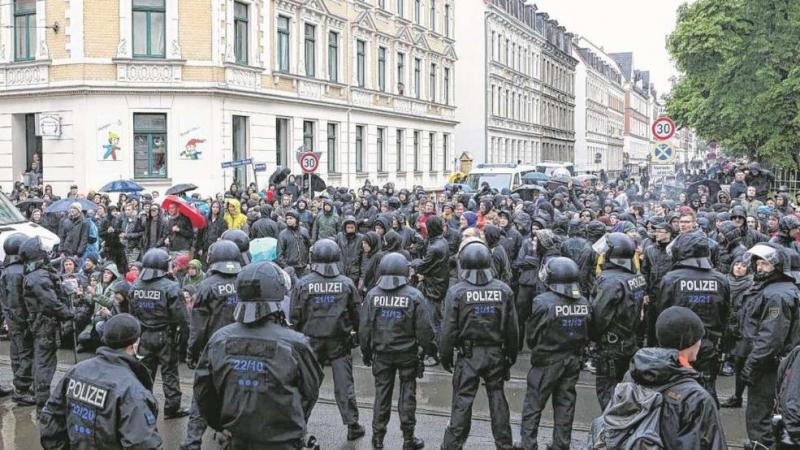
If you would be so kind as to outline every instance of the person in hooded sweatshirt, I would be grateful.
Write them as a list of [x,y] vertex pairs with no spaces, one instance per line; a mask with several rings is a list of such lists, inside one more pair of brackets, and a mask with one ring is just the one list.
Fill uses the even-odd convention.
[[361,241],[364,239],[364,235],[358,232],[358,227],[355,218],[350,215],[344,217],[341,227],[341,231],[337,235],[335,241],[340,248],[342,253],[340,263],[340,272],[352,280],[357,287],[361,271],[361,264],[363,252]]
[[411,254],[406,250],[402,248],[402,243],[400,235],[393,230],[386,233],[383,238],[382,248],[380,254],[379,261],[386,255],[390,253],[396,253],[400,254],[410,262],[412,259]]
[[735,375],[735,393],[719,405],[724,408],[738,408],[742,406],[742,398],[746,386],[741,378],[740,374],[747,356],[747,347],[744,342],[741,330],[743,325],[741,316],[745,295],[753,284],[754,277],[744,259],[744,255],[740,254],[733,260],[727,279],[730,286],[730,297],[731,301],[730,316],[728,322],[728,328],[723,339],[723,351],[727,356],[723,368],[723,374]]
[[293,267],[298,277],[304,275],[309,262],[309,255],[310,239],[307,230],[299,225],[299,216],[295,210],[286,211],[286,228],[279,233],[277,246],[278,264],[282,267]]
[[441,322],[443,302],[448,289],[449,281],[449,246],[443,235],[444,227],[442,218],[438,216],[430,216],[426,223],[428,235],[427,247],[421,258],[416,259],[411,262],[413,273],[420,280],[418,288],[432,304],[433,309],[433,323],[435,331],[438,331]]
[[234,199],[227,199],[225,203],[226,205],[226,212],[224,219],[229,230],[238,229],[243,230],[247,233],[247,218],[241,211],[241,206],[239,201]]
[[492,225],[486,225],[484,228],[484,235],[488,246],[492,255],[492,267],[496,278],[510,285],[512,276],[510,260],[506,251],[505,247],[501,244],[504,237],[503,230],[499,227]]
[[333,203],[330,199],[325,199],[323,202],[322,214],[317,214],[317,215],[312,228],[312,243],[322,239],[335,239],[336,235],[339,231],[339,217],[334,210]]
[[378,209],[374,205],[371,198],[369,196],[365,196],[360,199],[358,210],[355,215],[355,218],[360,232],[363,233],[371,229],[373,224],[373,221],[378,213]]
[[378,276],[378,269],[381,246],[381,239],[376,232],[372,231],[365,234],[361,242],[362,247],[362,251],[360,273],[360,277],[357,286],[360,294],[364,295],[374,287],[377,282]]

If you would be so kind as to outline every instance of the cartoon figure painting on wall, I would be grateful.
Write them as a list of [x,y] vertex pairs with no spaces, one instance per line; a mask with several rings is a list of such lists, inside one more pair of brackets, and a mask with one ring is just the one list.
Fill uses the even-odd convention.
[[114,161],[118,160],[117,156],[117,152],[122,150],[119,145],[120,139],[116,133],[112,131],[108,131],[107,136],[107,143],[102,146],[104,150],[103,160],[109,160],[110,157]]
[[198,147],[207,140],[204,139],[191,138],[187,141],[185,145],[184,150],[181,151],[180,155],[182,159],[195,160],[199,160],[202,152]]

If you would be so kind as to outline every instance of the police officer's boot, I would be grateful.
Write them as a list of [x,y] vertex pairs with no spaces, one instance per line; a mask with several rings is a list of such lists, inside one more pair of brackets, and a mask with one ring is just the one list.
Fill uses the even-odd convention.
[[423,449],[425,446],[424,441],[420,438],[412,436],[404,438],[403,446],[403,450],[416,450]]
[[5,386],[0,385],[0,397],[5,397],[13,394],[14,393],[14,389],[13,387]]
[[740,408],[742,405],[743,401],[741,397],[738,397],[734,395],[721,402],[720,405],[723,408]]
[[36,404],[33,394],[29,391],[20,391],[15,389],[11,399],[16,403],[21,406],[32,406]]
[[371,443],[373,448],[376,449],[380,450],[384,448],[383,439],[384,441],[384,436],[375,434],[372,438]]
[[188,416],[190,412],[188,408],[182,408],[180,407],[174,410],[164,410],[164,419],[174,419],[183,417]]
[[347,439],[349,441],[357,440],[365,435],[365,428],[358,423],[348,424]]

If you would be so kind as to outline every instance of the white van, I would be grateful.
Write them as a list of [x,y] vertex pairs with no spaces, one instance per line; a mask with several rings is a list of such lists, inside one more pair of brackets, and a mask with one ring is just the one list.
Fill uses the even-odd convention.
[[535,165],[521,165],[513,163],[508,164],[478,164],[470,172],[464,184],[469,185],[473,190],[478,191],[484,182],[488,183],[490,187],[499,191],[506,189],[513,191],[519,186],[523,184],[522,180],[522,176],[528,173],[538,171]]
[[42,226],[28,221],[4,193],[0,193],[0,262],[6,257],[3,248],[4,240],[15,233],[21,233],[29,237],[39,237],[43,245],[45,250],[49,253],[60,241],[59,237]]

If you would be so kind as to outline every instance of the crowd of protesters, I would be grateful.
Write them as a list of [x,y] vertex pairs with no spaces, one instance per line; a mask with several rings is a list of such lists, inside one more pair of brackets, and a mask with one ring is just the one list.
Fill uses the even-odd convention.
[[[599,312],[603,274],[617,266],[612,252],[603,256],[610,234],[625,234],[635,249],[630,273],[641,274],[647,285],[640,299],[633,347],[657,346],[656,318],[665,305],[661,299],[664,277],[683,262],[674,260],[682,250],[671,247],[683,235],[692,236],[697,248],[707,248],[707,254],[695,254],[721,273],[730,289],[721,306],[723,330],[703,321],[707,330],[713,329],[719,367],[705,368],[703,383],[713,398],[712,409],[693,428],[679,432],[694,435],[686,441],[707,443],[711,449],[724,447],[724,436],[718,420],[715,381],[717,374],[737,377],[736,392],[721,406],[740,407],[744,390],[760,380],[774,385],[778,367],[752,362],[753,342],[776,330],[761,327],[759,336],[748,335],[749,321],[775,319],[773,308],[757,317],[747,304],[770,279],[744,256],[761,242],[787,252],[786,268],[771,260],[772,270],[800,274],[800,194],[771,188],[771,175],[757,164],[731,164],[723,173],[698,173],[680,177],[676,184],[651,183],[648,177],[635,179],[624,174],[609,183],[605,174],[593,183],[570,178],[557,179],[525,195],[491,189],[487,183],[470,192],[454,184],[435,194],[420,187],[399,190],[391,183],[380,186],[367,183],[360,188],[332,187],[308,199],[291,176],[282,184],[259,191],[254,184],[242,189],[234,183],[228,191],[211,196],[187,191],[182,197],[206,217],[206,226],[196,230],[175,204],[163,211],[159,192],[111,195],[72,187],[65,197],[76,200],[65,214],[46,213],[48,205],[60,199],[47,184],[42,189],[16,184],[10,199],[19,204],[36,197],[44,201],[24,208],[25,216],[58,235],[59,276],[71,289],[78,313],[73,323],[83,347],[100,344],[95,324],[129,309],[128,285],[138,279],[143,255],[158,247],[172,256],[171,274],[179,283],[189,312],[198,284],[204,279],[209,249],[228,230],[241,230],[250,242],[268,237],[276,241],[276,262],[296,281],[309,272],[311,247],[320,240],[332,239],[341,250],[341,273],[351,279],[363,299],[378,284],[380,263],[385,256],[397,252],[408,260],[415,285],[431,304],[433,330],[441,330],[443,304],[449,288],[458,281],[458,256],[465,243],[481,239],[491,251],[493,276],[513,289],[522,345],[525,340],[525,326],[532,324],[532,300],[547,291],[539,272],[554,258],[565,256],[578,264],[580,293]],[[775,400],[771,397],[756,411],[748,405],[748,432],[752,442],[775,444],[762,425]],[[190,320],[188,315],[180,333],[181,359],[185,359]],[[720,189],[709,179],[731,179],[730,188]],[[795,339],[798,325],[793,321],[787,339]],[[589,359],[587,370],[607,364]],[[782,347],[768,357],[774,359],[786,355]],[[87,209],[79,200],[91,201],[96,207]],[[787,313],[797,320],[797,304]],[[600,337],[599,348],[609,344]],[[247,252],[246,241],[239,248]]]

